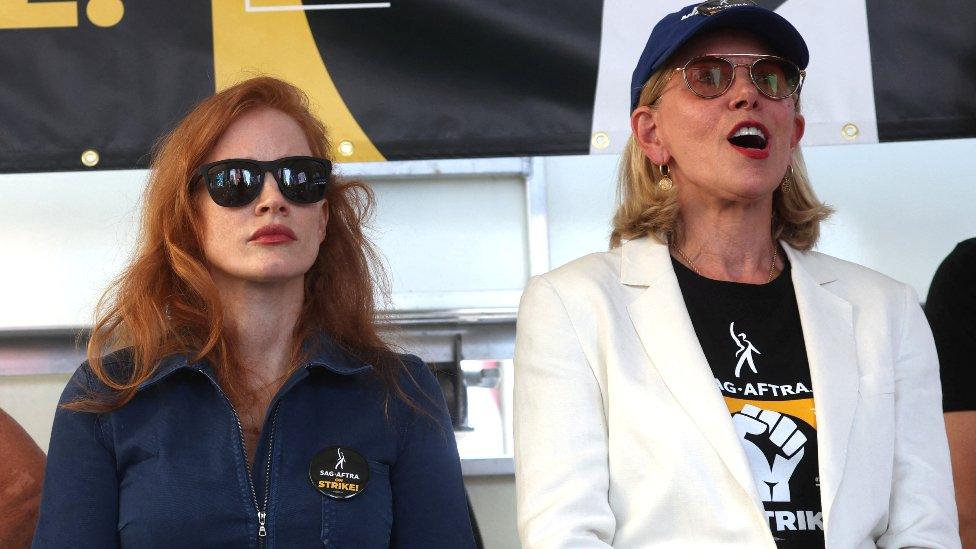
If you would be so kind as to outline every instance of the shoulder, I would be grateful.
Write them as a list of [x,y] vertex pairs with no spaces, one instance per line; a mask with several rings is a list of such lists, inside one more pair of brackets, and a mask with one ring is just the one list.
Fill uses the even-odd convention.
[[411,354],[398,354],[394,354],[395,359],[401,366],[399,372],[398,384],[406,396],[423,409],[430,410],[434,407],[439,408],[445,406],[439,383],[430,367],[418,356]]
[[619,279],[621,260],[620,247],[609,251],[593,253],[576,259],[540,276],[544,280],[555,287],[560,288],[601,284],[604,280],[615,281]]
[[940,264],[933,280],[933,285],[944,283],[955,283],[965,281],[968,287],[976,272],[976,237],[958,243],[955,247],[944,259]]
[[903,296],[910,288],[903,283],[875,270],[853,262],[815,251],[798,252],[804,267],[819,281],[823,283],[831,282],[831,288],[838,286],[855,291],[864,292],[871,296],[877,297],[878,295]]
[[[877,271],[861,265],[817,252],[805,252],[798,256],[804,269],[819,283],[821,288],[847,302],[853,307],[855,324],[868,328],[870,332],[875,332],[888,330],[896,334],[903,330],[909,320],[921,318],[920,298],[912,287]],[[808,298],[817,294],[808,294]]]
[[416,355],[404,353],[395,353],[395,358],[403,367],[402,375],[410,376],[416,379],[425,379],[430,380],[434,379],[433,373],[424,361]]
[[126,381],[131,377],[134,367],[133,357],[131,348],[125,348],[101,357],[101,367],[102,375],[100,376],[88,360],[84,361],[75,371],[63,391],[60,404],[63,404],[79,400],[94,399],[98,400],[112,396],[116,392],[105,382],[109,381],[121,383]]
[[[961,321],[971,323],[976,316],[976,286],[973,282],[976,278],[976,238],[958,243],[954,249],[941,263],[935,273],[928,291],[925,307],[929,320],[937,334],[941,331],[954,331],[960,329],[955,325]],[[966,339],[957,337],[950,342],[948,337],[940,344],[944,346],[958,343]]]
[[533,277],[527,283],[520,304],[520,313],[525,309],[548,308],[554,301],[560,303],[569,310],[575,309],[574,305],[593,304],[610,299],[614,292],[620,289],[620,274],[621,256],[619,248],[606,252],[593,253],[572,261],[547,273]]
[[971,238],[966,240],[959,242],[947,258],[956,261],[970,263],[976,260],[976,238]]

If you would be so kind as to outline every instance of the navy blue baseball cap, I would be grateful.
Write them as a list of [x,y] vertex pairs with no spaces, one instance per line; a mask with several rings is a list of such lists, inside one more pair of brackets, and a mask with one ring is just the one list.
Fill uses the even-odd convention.
[[805,42],[794,26],[781,16],[748,0],[714,0],[690,5],[666,16],[655,25],[633,72],[631,88],[631,112],[636,108],[641,90],[652,74],[666,63],[671,55],[692,38],[705,31],[720,28],[728,28],[752,32],[762,39],[780,55],[796,63],[800,69],[805,69],[809,60],[809,53]]

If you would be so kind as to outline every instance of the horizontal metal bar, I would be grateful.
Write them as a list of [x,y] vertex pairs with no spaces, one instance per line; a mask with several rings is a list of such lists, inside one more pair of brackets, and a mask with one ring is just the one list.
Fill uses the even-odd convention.
[[531,168],[522,158],[511,157],[507,158],[461,159],[402,161],[351,163],[336,163],[337,171],[341,176],[384,179],[417,179],[441,176],[506,176],[527,177]]
[[517,314],[517,308],[452,309],[442,310],[394,311],[383,313],[381,322],[396,325],[454,324],[489,324],[510,323],[515,321]]
[[[489,308],[465,308],[422,310],[397,310],[379,311],[377,320],[381,324],[440,324],[447,323],[476,324],[513,322],[517,316],[517,307],[491,307]],[[51,326],[45,327],[0,330],[0,347],[6,341],[10,342],[28,339],[50,340],[55,339],[67,342],[73,342],[79,333],[87,332],[91,326]],[[82,337],[80,343],[83,347],[86,338]]]
[[514,459],[511,457],[500,457],[496,458],[461,459],[462,474],[466,477],[487,476],[514,475]]

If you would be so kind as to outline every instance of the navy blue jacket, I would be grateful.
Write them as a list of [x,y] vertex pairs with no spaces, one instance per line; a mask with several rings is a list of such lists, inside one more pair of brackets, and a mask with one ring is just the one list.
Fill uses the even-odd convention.
[[[176,355],[163,361],[128,404],[108,414],[90,414],[57,409],[51,438],[39,521],[33,548],[183,548],[300,548],[304,547],[373,548],[471,548],[474,544],[462,482],[459,458],[448,413],[435,378],[419,358],[406,355],[401,358],[416,383],[401,375],[403,389],[434,418],[420,415],[392,395],[385,411],[385,390],[371,368],[325,340],[309,360],[294,372],[272,400],[256,453],[253,475],[249,475],[240,424],[211,367]],[[351,499],[336,500],[313,488],[308,469],[315,454],[334,445],[353,450],[367,460],[371,478],[363,491]],[[86,389],[105,390],[84,363],[67,385],[60,402],[67,403],[84,394]],[[116,372],[132,365],[117,357],[105,363]],[[260,535],[259,507],[264,510],[265,536]]]

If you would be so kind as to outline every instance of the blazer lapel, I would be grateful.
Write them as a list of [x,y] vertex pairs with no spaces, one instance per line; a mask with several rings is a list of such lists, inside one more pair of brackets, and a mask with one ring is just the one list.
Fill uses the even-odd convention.
[[647,286],[646,290],[628,306],[628,311],[645,351],[671,392],[718,454],[734,478],[755,504],[760,512],[763,508],[744,451],[729,419],[730,413],[715,384],[714,378],[691,322],[673,268],[668,248],[647,238],[642,238],[626,242],[622,247],[621,280],[623,284],[634,286]]
[[846,460],[849,439],[858,397],[858,373],[851,304],[824,287],[837,279],[831,273],[822,271],[815,262],[815,258],[783,245],[792,264],[792,274],[813,386],[817,433],[821,497],[825,530],[829,521],[830,511],[838,490]]

